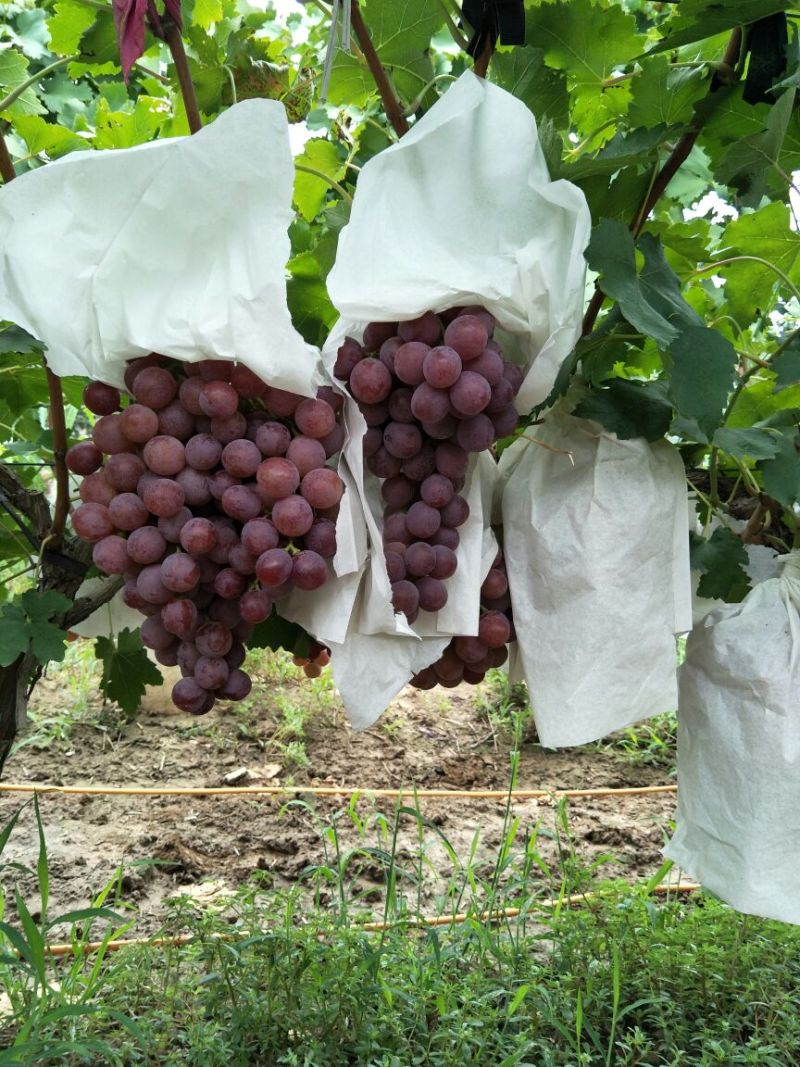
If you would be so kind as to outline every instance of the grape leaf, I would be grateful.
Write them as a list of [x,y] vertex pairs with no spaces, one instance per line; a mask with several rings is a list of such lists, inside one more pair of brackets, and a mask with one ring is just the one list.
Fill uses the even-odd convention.
[[690,556],[692,569],[700,571],[702,576],[698,586],[698,596],[711,599],[718,598],[733,603],[741,602],[751,586],[745,570],[748,560],[747,552],[740,538],[726,526],[720,526],[714,531],[709,539],[705,540],[694,533],[690,535]]
[[681,0],[678,17],[666,23],[667,35],[664,40],[646,54],[651,55],[722,33],[738,25],[744,25],[794,6],[793,0]]
[[58,55],[67,56],[75,54],[78,50],[79,43],[83,35],[96,21],[97,11],[83,4],[78,0],[59,0],[54,7],[55,14],[47,21],[50,34],[50,49]]
[[[12,48],[0,45],[0,100],[25,82],[29,78],[28,61],[24,55]],[[45,110],[39,101],[33,89],[29,87],[1,114],[6,118],[15,119],[23,115],[43,114]]]
[[286,284],[287,302],[294,326],[309,344],[321,345],[338,315],[330,300],[322,274],[321,265],[314,252],[307,251],[291,259],[288,264],[290,275]]
[[752,458],[757,460],[773,458],[781,448],[780,435],[767,429],[754,427],[750,429],[742,429],[720,428],[714,434],[712,443],[730,455],[740,459]]
[[686,328],[668,350],[672,361],[669,391],[676,408],[681,415],[695,419],[705,435],[709,437],[720,423],[728,396],[732,388],[736,365],[736,353],[731,343],[717,331],[701,326]]
[[137,711],[147,686],[160,684],[163,680],[162,674],[148,656],[139,633],[126,628],[113,637],[98,637],[95,642],[95,655],[103,663],[103,675],[100,685],[101,691],[127,715],[132,715]]
[[604,388],[596,389],[580,402],[575,410],[575,415],[600,422],[608,430],[616,433],[621,440],[639,437],[652,441],[659,439],[669,430],[673,409],[666,395],[666,385],[662,382],[642,382],[617,378],[613,378],[604,383]]
[[19,117],[15,122],[15,129],[24,140],[31,155],[43,153],[54,159],[76,150],[87,150],[91,147],[84,139],[62,126],[49,122],[37,115]]
[[551,69],[544,64],[544,54],[541,48],[527,47],[516,47],[510,50],[495,53],[490,68],[491,80],[524,102],[539,120],[548,116],[558,128],[564,128],[568,123],[569,100],[564,72]]
[[676,339],[678,332],[646,299],[637,274],[634,243],[630,230],[622,222],[603,219],[593,231],[585,255],[589,266],[600,274],[602,287],[606,294],[617,300],[624,316],[635,328],[652,337],[665,348]]
[[796,441],[796,433],[792,432],[788,435],[783,435],[780,439],[780,449],[774,457],[759,464],[765,492],[784,505],[790,507],[800,500],[800,454]]
[[[334,181],[339,181],[345,174],[346,168],[334,144],[325,138],[314,138],[307,142],[301,155],[296,158],[296,163],[313,168]],[[310,222],[315,218],[324,203],[331,185],[322,178],[298,169],[295,174],[293,201],[303,218]]]
[[796,384],[800,383],[800,348],[789,348],[772,361],[772,367],[776,374],[775,391],[779,391]]
[[629,121],[636,126],[651,127],[664,123],[670,125],[687,123],[691,119],[694,103],[707,92],[707,76],[703,68],[676,68],[665,57],[657,56],[643,66],[641,74],[635,79],[632,91],[633,97],[628,116]]
[[50,621],[54,615],[63,614],[73,603],[64,595],[52,590],[42,591],[28,590],[13,601],[5,604],[0,611],[0,666],[6,666],[15,660],[20,653],[27,651],[29,647],[38,661],[43,664],[53,660],[60,662],[64,657],[65,651],[66,633],[62,628]]
[[715,168],[716,178],[738,190],[744,206],[757,207],[766,189],[768,175],[774,166],[778,166],[782,148],[793,111],[796,93],[793,89],[784,93],[769,111],[765,130],[733,142]]
[[721,245],[721,251],[725,258],[735,255],[758,257],[762,262],[745,259],[719,267],[719,273],[726,278],[725,295],[732,315],[742,324],[750,323],[759,313],[771,307],[773,291],[777,283],[786,286],[769,264],[774,265],[795,284],[800,283],[800,235],[791,229],[789,207],[786,203],[774,202],[753,213],[743,215],[726,225]]

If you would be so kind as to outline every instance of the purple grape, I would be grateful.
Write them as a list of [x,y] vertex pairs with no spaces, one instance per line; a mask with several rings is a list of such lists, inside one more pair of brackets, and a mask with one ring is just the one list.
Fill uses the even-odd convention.
[[265,551],[258,559],[256,565],[256,575],[260,583],[267,589],[273,589],[288,581],[292,573],[292,557],[284,549],[276,548]]
[[391,374],[395,374],[394,361],[394,357],[397,350],[403,343],[402,339],[397,336],[392,336],[382,343],[380,348],[379,357]]
[[258,554],[251,553],[243,544],[240,543],[233,546],[230,550],[228,556],[228,562],[229,566],[242,575],[253,575],[255,572],[255,566]]
[[434,566],[430,573],[431,577],[442,580],[444,580],[452,576],[457,571],[457,557],[454,551],[444,545],[438,544],[434,546],[436,561]]
[[[423,362],[423,372],[426,382],[436,389],[448,389],[458,381],[462,371],[462,360],[455,350],[447,346],[438,346],[430,350]],[[502,361],[499,368],[502,374]]]
[[190,438],[184,447],[186,463],[195,470],[202,471],[209,471],[216,467],[220,460],[222,452],[222,447],[218,440],[209,433],[200,433]]
[[241,413],[237,411],[227,418],[211,418],[209,428],[209,432],[224,446],[236,440],[245,438],[247,430],[247,418]]
[[410,581],[404,579],[392,584],[391,588],[392,592],[392,602],[395,613],[403,613],[410,617],[419,607],[419,593],[417,587]]
[[201,714],[205,709],[206,699],[208,695],[197,683],[193,677],[184,677],[174,685],[171,695],[173,703],[181,710],[194,714]]
[[333,429],[330,433],[320,440],[325,452],[326,460],[341,451],[345,441],[345,431],[344,426],[340,423],[336,423]]
[[327,467],[312,470],[303,477],[300,486],[300,493],[314,509],[326,509],[334,507],[339,503],[344,489],[342,481],[337,472]]
[[451,501],[440,511],[441,521],[443,525],[451,528],[457,528],[467,521],[470,513],[470,508],[465,498],[460,495],[455,495]]
[[108,504],[108,515],[115,528],[129,533],[145,525],[149,519],[149,513],[143,502],[135,492],[124,492],[114,497]]
[[440,320],[433,312],[428,311],[416,319],[399,323],[397,329],[398,336],[405,342],[420,342],[434,346],[441,337],[442,331]]
[[496,438],[493,420],[486,415],[481,413],[470,418],[463,419],[456,433],[456,439],[459,445],[467,452],[479,452],[488,449],[494,442]]
[[348,381],[356,364],[365,356],[361,345],[351,337],[346,337],[343,343],[339,348],[333,370],[334,377],[341,381]]
[[384,430],[383,437],[384,447],[389,454],[401,460],[411,458],[419,452],[422,446],[422,434],[415,424],[389,422]]
[[286,459],[295,465],[301,478],[312,470],[324,467],[327,458],[324,447],[320,441],[300,435],[292,440],[286,454]]
[[488,415],[494,415],[512,406],[514,394],[513,388],[507,378],[501,377],[500,381],[496,384],[492,386],[491,398],[485,410]]
[[239,399],[236,390],[227,382],[218,379],[205,382],[198,396],[198,402],[203,414],[212,419],[228,419],[237,411]]
[[388,452],[385,447],[381,446],[374,454],[367,459],[367,468],[376,476],[383,479],[394,476],[400,473],[402,461]]
[[[173,600],[161,609],[161,617],[163,625],[168,632],[184,639],[193,632],[197,625],[199,614],[195,604],[189,599]],[[175,662],[180,665],[180,657]]]
[[158,663],[165,666],[177,666],[177,652],[178,642],[174,641],[172,645],[166,649],[155,651],[155,658]]
[[178,398],[169,404],[158,413],[158,432],[163,435],[170,436],[185,442],[193,434],[195,426],[194,417],[185,408]]
[[262,395],[266,388],[266,384],[253,372],[243,364],[235,364],[230,371],[230,383],[236,390],[240,397],[247,399],[253,399]]
[[189,519],[181,529],[179,536],[181,546],[193,557],[205,555],[213,549],[217,542],[217,532],[212,522],[205,518],[197,517]]
[[140,635],[144,645],[156,651],[168,648],[174,643],[174,635],[166,629],[159,614],[154,614],[145,620],[140,627]]
[[[96,503],[108,506],[116,493],[106,480],[103,471],[100,470],[85,476],[80,484],[79,493],[81,501],[85,503]],[[379,435],[381,442],[383,435]]]
[[401,513],[396,513],[387,517],[384,523],[384,542],[389,543],[399,542],[406,545],[411,543],[412,538],[407,528],[405,515]]
[[300,537],[308,531],[313,523],[314,515],[312,508],[308,501],[298,496],[293,496],[277,501],[273,507],[271,518],[278,532],[290,538]]
[[426,344],[414,341],[401,345],[394,354],[394,374],[407,385],[414,386],[420,385],[424,381],[423,363],[431,348]]
[[[192,674],[196,663],[200,655],[192,641],[185,639],[179,643],[177,653],[178,665],[185,674]],[[181,601],[175,601],[176,604],[184,603]]]
[[252,681],[247,673],[237,668],[232,668],[225,683],[217,692],[218,699],[240,701],[245,699],[251,691],[252,687]]
[[443,546],[455,552],[460,542],[460,537],[457,530],[443,525],[439,529],[429,540],[435,546]]
[[402,508],[409,504],[416,498],[417,490],[417,484],[400,474],[387,479],[382,483],[381,492],[384,501],[389,507]]
[[519,366],[506,359],[504,366],[503,376],[508,380],[512,387],[514,395],[518,393],[524,379],[524,372]]
[[375,427],[371,427],[366,430],[362,443],[362,449],[364,457],[368,458],[376,453],[378,449],[382,447],[383,439],[382,429]]
[[240,484],[238,480],[224,470],[220,470],[212,474],[207,476],[207,485],[212,498],[218,502],[220,501],[226,490],[235,485]]
[[153,564],[144,567],[137,578],[137,590],[141,597],[149,603],[163,605],[174,599],[173,593],[164,585],[161,574],[161,565]]
[[447,589],[443,581],[427,576],[417,580],[416,585],[419,596],[419,610],[430,612],[436,612],[442,609],[447,602],[448,596]]
[[144,526],[133,531],[129,536],[126,543],[128,555],[134,563],[142,565],[154,564],[161,560],[167,548],[167,542],[159,530],[153,526]]
[[301,434],[314,439],[321,439],[328,435],[333,429],[335,424],[335,413],[330,404],[323,400],[306,398],[299,404],[294,414],[294,421]]
[[317,519],[308,530],[304,537],[304,547],[314,551],[326,560],[334,557],[337,549],[336,534],[336,523],[327,519]]
[[[406,527],[413,537],[423,540],[427,539],[436,533],[443,520],[444,513],[421,501],[419,501],[411,505],[405,517]],[[461,499],[457,497],[453,500]]]
[[380,359],[366,358],[357,363],[350,376],[349,383],[350,390],[356,399],[366,404],[376,404],[386,399],[390,393],[392,382],[392,376]]
[[203,506],[209,503],[212,499],[207,477],[205,474],[190,467],[186,467],[175,475],[175,481],[183,488],[186,504],[194,508]]
[[244,524],[241,533],[242,546],[256,558],[270,549],[277,547],[279,542],[279,534],[270,520],[265,518],[254,518]]
[[423,481],[420,487],[420,495],[422,500],[432,507],[440,509],[445,507],[453,498],[455,494],[453,483],[449,478],[437,473],[430,476]]
[[122,574],[126,572],[130,564],[130,560],[127,551],[126,540],[116,535],[109,535],[94,543],[92,557],[94,565],[100,570],[107,574]]
[[131,441],[125,436],[122,426],[122,417],[119,413],[100,417],[92,429],[92,439],[95,445],[103,454],[115,454],[129,452]]
[[450,413],[448,408],[448,414],[441,419],[431,422],[427,421],[423,422],[423,429],[428,437],[438,440],[447,440],[452,437],[457,431],[460,422]]
[[167,518],[175,515],[184,506],[185,496],[183,490],[178,483],[173,480],[164,478],[157,478],[155,481],[146,485],[141,495],[145,505],[152,514]]
[[256,624],[268,618],[272,610],[272,600],[267,590],[259,589],[245,592],[241,598],[240,609],[242,619],[249,624]]
[[227,680],[229,672],[228,666],[224,658],[216,657],[200,656],[194,668],[194,679],[200,687],[206,690],[212,690],[220,688]]
[[191,591],[199,584],[200,574],[198,564],[186,553],[176,553],[166,557],[161,564],[161,581],[166,588],[177,593],[186,593]]
[[269,412],[277,418],[290,418],[303,398],[297,394],[284,390],[272,387],[268,387],[264,395],[264,401]]
[[91,441],[81,441],[70,447],[66,454],[66,465],[72,473],[82,476],[90,475],[99,469],[103,461],[103,455],[99,448]]
[[488,382],[490,386],[496,385],[503,377],[504,365],[502,357],[494,348],[487,347],[477,359],[471,361],[469,365],[469,371],[482,375]]
[[450,413],[450,400],[448,392],[444,390],[436,389],[426,382],[422,382],[414,391],[411,402],[411,409],[414,417],[424,424],[427,430],[427,424],[435,424],[445,419]]
[[365,329],[363,339],[363,344],[364,350],[370,352],[378,350],[384,342],[397,333],[397,323],[370,322]]
[[220,570],[214,580],[214,591],[218,597],[228,600],[238,600],[246,590],[248,583],[248,578],[231,567],[227,567]]
[[179,387],[178,394],[178,398],[185,409],[193,416],[197,417],[203,414],[202,410],[199,404],[199,395],[204,383],[200,377],[190,377],[182,381]]
[[511,636],[511,627],[505,615],[499,612],[487,612],[479,621],[479,638],[489,649],[500,648],[508,642]]
[[274,421],[266,421],[259,426],[255,434],[255,443],[262,454],[266,458],[284,456],[292,439],[288,428],[281,423]]
[[256,480],[261,487],[272,499],[277,500],[289,497],[297,490],[300,484],[300,473],[296,465],[287,458],[273,457],[262,461],[256,472]]
[[382,427],[384,423],[388,420],[388,404],[382,403],[373,405],[367,404],[359,404],[359,409],[368,427]]
[[327,581],[328,573],[325,561],[319,554],[312,550],[303,550],[293,558],[292,575],[292,581],[296,588],[309,591],[319,588]]
[[416,455],[403,461],[401,469],[401,473],[414,482],[421,482],[435,471],[435,455],[433,445],[428,441],[424,441],[421,449]]
[[93,381],[87,384],[83,391],[83,403],[94,415],[108,415],[119,410],[120,404],[120,392],[116,387],[100,382]]
[[455,639],[454,645],[456,653],[465,664],[473,666],[479,664],[484,658],[488,650],[488,646],[481,641],[478,637],[470,636],[460,636]]
[[236,532],[230,520],[220,516],[216,516],[212,519],[217,539],[215,546],[208,554],[208,558],[214,563],[226,566],[230,550],[239,540]]
[[132,392],[134,397],[137,402],[155,410],[160,410],[166,407],[175,397],[178,389],[178,385],[169,372],[162,368],[153,366],[144,368],[134,377]]
[[499,439],[510,435],[516,430],[519,420],[519,416],[514,406],[511,405],[491,415],[491,419],[495,435]]
[[175,544],[179,542],[182,529],[190,520],[192,516],[190,510],[183,506],[175,515],[167,517],[159,517],[157,525],[159,530],[165,538],[167,542]]
[[481,319],[473,315],[461,314],[448,325],[444,336],[445,344],[456,350],[464,362],[477,359],[483,352],[489,339],[488,331]]
[[210,622],[199,628],[195,636],[195,645],[201,656],[216,657],[226,655],[233,643],[232,635],[229,629],[217,622]]
[[244,663],[246,656],[246,650],[243,644],[236,642],[232,646],[231,650],[226,654],[225,659],[232,673]]
[[390,395],[388,402],[388,414],[392,421],[402,423],[410,423],[414,421],[414,416],[411,409],[411,401],[414,390],[410,387],[405,387],[393,391]]
[[246,439],[241,438],[232,441],[224,446],[221,456],[221,460],[224,467],[231,475],[237,478],[248,478],[254,476],[262,461],[262,455],[257,445]]
[[436,553],[433,547],[425,542],[420,541],[412,543],[406,550],[404,560],[407,573],[415,578],[431,574],[436,564]]
[[457,413],[464,417],[471,417],[482,411],[489,402],[491,395],[491,387],[483,376],[467,369],[463,373],[449,392],[450,401]]
[[224,512],[232,518],[243,523],[255,518],[262,513],[262,502],[258,495],[251,489],[243,485],[234,485],[225,490],[220,503]]
[[84,503],[72,512],[71,518],[73,529],[81,539],[90,543],[95,543],[115,532],[108,510],[104,505],[96,503]]
[[395,583],[403,580],[406,576],[406,568],[403,555],[387,549],[384,554],[385,562],[388,576],[391,583]]

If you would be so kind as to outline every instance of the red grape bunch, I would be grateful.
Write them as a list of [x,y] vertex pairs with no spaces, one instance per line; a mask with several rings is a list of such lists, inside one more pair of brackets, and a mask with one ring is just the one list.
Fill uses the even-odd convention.
[[515,639],[515,634],[506,568],[502,551],[499,551],[481,587],[481,612],[477,636],[461,636],[453,638],[438,660],[411,678],[412,686],[421,689],[432,689],[436,684],[452,689],[462,681],[475,685],[483,681],[486,671],[501,666],[508,657],[507,644]]
[[319,677],[323,668],[330,663],[330,649],[326,646],[315,641],[312,641],[305,656],[298,654],[293,655],[292,660],[295,665],[303,668],[306,677],[311,678]]
[[104,573],[125,576],[124,602],[146,616],[140,635],[162,665],[179,665],[183,678],[173,687],[173,700],[180,709],[199,715],[211,709],[216,699],[240,700],[250,692],[251,681],[241,668],[253,626],[270,616],[274,604],[293,589],[316,590],[328,580],[328,561],[336,552],[336,520],[344,484],[328,462],[340,451],[344,437],[340,416],[343,398],[327,386],[312,399],[270,387],[243,365],[214,359],[188,365],[153,354],[131,362],[126,371],[127,403],[116,388],[96,381],[86,386],[83,402],[97,416],[91,439],[74,444],[67,454],[68,469],[82,477],[79,506],[71,513],[75,534],[93,545],[93,563]]
[[338,351],[333,375],[347,384],[367,423],[363,446],[368,469],[381,480],[384,505],[384,552],[395,612],[403,612],[412,623],[421,611],[436,612],[445,606],[448,594],[445,582],[457,569],[458,528],[469,518],[469,505],[462,495],[470,453],[484,451],[517,428],[518,415],[513,402],[524,377],[520,368],[506,359],[493,336],[495,320],[483,307],[451,308],[437,317],[431,310],[414,320],[397,323],[369,323],[360,343],[348,336]]

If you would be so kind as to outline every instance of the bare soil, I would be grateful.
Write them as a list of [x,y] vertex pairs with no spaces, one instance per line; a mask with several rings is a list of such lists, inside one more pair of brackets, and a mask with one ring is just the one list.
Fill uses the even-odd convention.
[[[355,810],[366,823],[361,835],[348,812],[348,799],[303,797],[302,785],[342,784],[369,788],[408,785],[476,790],[509,786],[510,737],[490,721],[475,689],[466,686],[445,692],[403,692],[375,725],[361,734],[351,730],[332,686],[300,680],[291,668],[275,676],[274,665],[242,709],[215,711],[201,719],[174,712],[164,689],[150,691],[138,719],[115,730],[106,726],[96,697],[66,740],[21,747],[5,766],[4,782],[162,786],[289,784],[297,787],[293,803],[270,797],[108,797],[40,795],[49,853],[52,913],[85,906],[124,864],[124,898],[137,916],[134,933],[145,936],[161,927],[170,899],[189,893],[200,908],[254,877],[278,888],[310,883],[309,869],[331,861],[332,844],[325,832],[335,821],[344,850],[360,845],[388,849],[389,840],[376,813],[383,812],[391,827],[393,801],[361,797]],[[662,864],[661,849],[675,805],[675,794],[571,799],[568,822],[575,851],[582,864],[600,861],[602,876],[632,879],[653,873]],[[421,903],[431,910],[453,874],[453,865],[436,832],[446,837],[464,863],[478,831],[477,865],[490,869],[502,840],[504,804],[491,799],[419,800],[433,828],[424,835],[428,867]],[[588,748],[558,751],[544,750],[532,739],[523,744],[517,787],[557,789],[655,785],[670,781],[666,769],[632,764],[622,756]],[[556,812],[551,800],[515,802],[514,812],[521,822],[514,847],[523,848],[526,834],[538,833],[538,851],[546,863],[553,863],[564,843],[555,833]],[[2,858],[35,867],[38,843],[31,806],[26,807]],[[381,863],[361,857],[347,870],[365,905],[378,905],[381,895]],[[65,698],[64,678],[57,676],[40,684],[34,697],[39,710],[56,708]],[[418,850],[418,827],[411,817],[402,817],[398,842],[400,860],[413,863]],[[0,824],[4,824],[26,798],[0,793]],[[20,883],[30,905],[35,905],[35,882],[29,877]]]

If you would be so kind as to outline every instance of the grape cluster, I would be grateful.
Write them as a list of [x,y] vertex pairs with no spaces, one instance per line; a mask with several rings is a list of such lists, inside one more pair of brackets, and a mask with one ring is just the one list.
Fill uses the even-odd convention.
[[462,682],[476,685],[483,681],[486,671],[501,666],[508,657],[507,644],[515,639],[508,579],[503,554],[500,549],[481,588],[481,612],[477,636],[461,636],[453,638],[438,660],[414,676],[410,684],[419,689],[433,689],[437,684],[451,689]]
[[306,677],[311,678],[319,677],[323,668],[330,663],[330,649],[325,645],[312,641],[305,656],[298,654],[293,655],[292,660],[295,665],[303,668]]
[[241,668],[252,628],[272,614],[273,605],[293,589],[316,590],[328,579],[328,562],[336,553],[336,519],[344,484],[327,462],[339,452],[345,436],[340,417],[343,397],[327,386],[312,399],[270,387],[243,365],[214,359],[186,365],[154,354],[132,362],[126,370],[127,404],[118,389],[96,381],[88,384],[83,402],[97,416],[91,439],[74,444],[67,454],[68,469],[82,477],[79,493],[82,503],[71,513],[75,534],[93,545],[93,562],[104,573],[125,576],[124,602],[147,617],[141,627],[142,639],[163,665],[178,665],[183,675],[171,695],[178,708],[198,715],[209,711],[216,699],[241,700],[250,692],[251,680]]
[[483,451],[514,431],[519,420],[513,401],[524,377],[519,367],[504,358],[501,348],[493,338],[495,321],[483,307],[451,308],[437,317],[431,310],[414,320],[397,323],[369,323],[360,342],[348,336],[338,350],[333,375],[347,384],[367,423],[363,446],[368,469],[382,481],[381,491],[384,504],[384,553],[395,612],[403,612],[412,623],[421,611],[441,611],[448,599],[445,581],[457,571],[458,528],[469,518],[469,505],[462,495],[470,453]]

